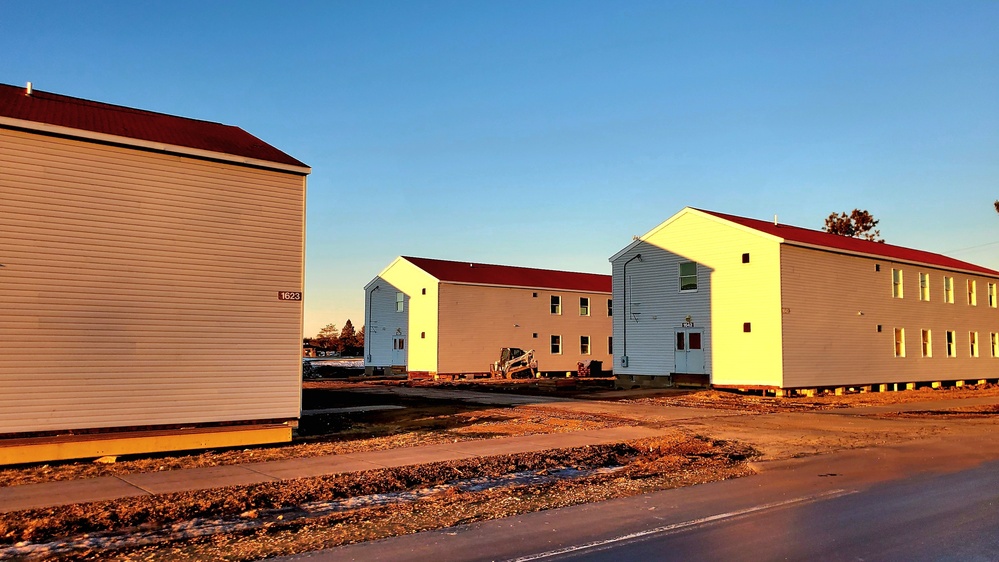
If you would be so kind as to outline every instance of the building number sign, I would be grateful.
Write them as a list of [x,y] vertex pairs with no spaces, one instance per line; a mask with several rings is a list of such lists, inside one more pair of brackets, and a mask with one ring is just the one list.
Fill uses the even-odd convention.
[[279,300],[302,301],[302,292],[298,291],[277,291],[278,299]]

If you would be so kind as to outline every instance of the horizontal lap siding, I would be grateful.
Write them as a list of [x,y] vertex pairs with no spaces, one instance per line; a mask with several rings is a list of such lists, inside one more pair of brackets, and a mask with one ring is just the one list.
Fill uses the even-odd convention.
[[404,314],[396,314],[403,320],[402,332],[409,335],[406,344],[405,363],[409,371],[426,372],[436,372],[438,363],[437,346],[437,294],[438,280],[427,272],[400,256],[382,273],[382,277],[388,280],[404,294]]
[[[393,363],[393,340],[396,334],[405,338],[408,345],[408,307],[401,313],[396,311],[396,296],[399,289],[381,277],[376,277],[365,290],[366,303],[365,328],[366,367],[390,367]],[[404,306],[408,305],[409,297],[404,297]]]
[[[715,385],[779,385],[781,376],[780,344],[781,322],[779,299],[779,249],[776,241],[697,212],[689,212],[673,219],[643,237],[642,241],[613,260],[614,292],[621,314],[615,316],[615,356],[617,374],[664,375],[674,370],[674,332],[689,316],[694,328],[704,328],[705,368]],[[696,292],[679,292],[679,263],[688,261],[697,262],[698,284]],[[624,333],[626,317],[628,368],[620,367],[620,357],[625,351]],[[637,254],[642,254],[642,261],[633,260],[628,265],[626,281],[623,264]],[[744,323],[750,323],[751,332],[743,332]],[[743,253],[749,254],[749,263],[742,263]]]
[[[784,311],[784,358],[786,387],[813,387],[988,378],[999,377],[999,360],[990,356],[989,333],[999,331],[999,310],[988,307],[987,284],[995,279],[875,259],[838,254],[784,245],[782,249],[782,296]],[[906,358],[894,357],[894,328],[905,328]],[[903,270],[903,299],[892,298],[892,268]],[[919,272],[930,275],[930,301],[919,301]],[[943,279],[944,275],[954,277],[954,304],[943,303]],[[925,328],[932,333],[932,357],[921,357],[921,332]],[[970,278],[977,279],[978,306],[967,305],[966,282]],[[956,331],[957,357],[947,357],[945,347],[946,330]],[[971,358],[969,352],[969,331],[979,331],[979,357]]]
[[[576,371],[578,362],[586,360],[601,360],[605,369],[611,369],[612,358],[607,349],[607,340],[611,333],[611,318],[607,316],[607,300],[611,294],[523,288],[510,288],[442,283],[440,287],[439,338],[439,373],[486,372],[492,363],[497,361],[503,347],[518,347],[525,350],[535,349],[540,371]],[[562,315],[550,314],[551,295],[561,295]],[[579,297],[588,297],[590,301],[590,316],[579,316]],[[562,338],[562,354],[552,354],[550,344],[552,334]],[[580,336],[590,336],[591,354],[583,356],[580,352]]]
[[301,291],[305,177],[0,129],[0,264],[0,403],[0,433],[297,418],[300,405],[301,302],[277,300],[277,291]]
[[[615,357],[615,373],[631,375],[669,375],[674,369],[674,327],[680,326],[689,313],[697,327],[707,328],[710,317],[710,279],[706,269],[698,266],[698,292],[679,294],[678,264],[689,260],[644,241],[613,263],[613,286],[615,305],[614,327]],[[706,328],[703,341],[706,369],[710,373],[711,332]],[[634,259],[628,263],[626,278],[624,263],[640,254],[642,260]],[[622,357],[628,355],[628,367],[622,366]]]

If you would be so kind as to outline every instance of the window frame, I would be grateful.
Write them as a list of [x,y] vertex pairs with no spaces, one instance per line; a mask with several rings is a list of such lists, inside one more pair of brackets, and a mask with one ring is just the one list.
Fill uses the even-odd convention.
[[953,358],[957,356],[956,339],[956,331],[947,330],[946,333],[945,340],[946,356]]
[[968,302],[969,306],[977,306],[977,281],[974,279],[967,279]]
[[607,351],[608,355],[613,355],[613,336],[608,336],[607,339]]
[[997,288],[996,283],[990,281],[987,285],[988,299],[988,303],[989,307],[994,308],[999,307],[999,295],[997,295]]
[[405,293],[397,291],[396,294],[396,302],[395,304],[396,308],[395,312],[400,313],[404,312],[405,305]]
[[977,331],[969,331],[969,356],[973,358],[979,357],[979,340]]
[[607,316],[609,317],[613,317],[613,299],[608,297],[607,302]]
[[932,335],[931,330],[925,329],[921,331],[921,345],[922,357],[928,358],[932,358]]
[[950,304],[954,304],[954,276],[944,276],[944,302]]
[[562,355],[562,346],[561,335],[554,335],[554,334],[550,336],[550,353],[553,355]]
[[991,332],[990,335],[990,344],[993,358],[999,358],[999,332]]
[[930,288],[929,273],[920,272],[919,275],[920,292],[919,293],[919,300],[928,302],[930,299],[931,292]]
[[589,335],[580,335],[580,355],[591,355],[591,343]]
[[550,315],[562,315],[562,304],[560,295],[550,295]]
[[[697,292],[698,288],[698,279],[697,262],[692,261],[678,262],[678,285],[680,293],[690,293]],[[692,274],[683,275],[683,271],[684,265],[692,265],[694,269]],[[688,279],[693,278],[693,287],[691,288],[684,289],[684,278]]]
[[896,268],[892,268],[892,294],[893,298],[904,299],[904,290],[903,285],[904,279],[903,270]]
[[579,316],[590,316],[590,299],[587,297],[579,297]]
[[903,358],[906,356],[905,351],[905,333],[904,328],[896,328],[894,330],[893,348],[895,357],[899,358]]

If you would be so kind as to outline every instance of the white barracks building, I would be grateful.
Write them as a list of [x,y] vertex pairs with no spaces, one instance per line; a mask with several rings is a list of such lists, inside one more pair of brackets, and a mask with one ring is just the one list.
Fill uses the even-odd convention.
[[365,287],[365,357],[366,373],[391,368],[417,375],[447,375],[488,373],[490,364],[499,359],[501,348],[508,347],[535,350],[540,372],[576,372],[578,361],[599,360],[609,371],[612,351],[611,330],[611,276],[603,275],[399,256]]
[[780,224],[690,208],[685,208],[611,257],[614,299],[621,313],[614,316],[615,371],[622,386],[660,384],[668,382],[776,390],[852,387],[911,388],[921,384],[999,379],[999,310],[997,300],[999,272],[938,254]]
[[135,109],[0,84],[0,464],[68,458],[287,441],[300,414],[301,340],[305,189],[308,166],[236,127]]

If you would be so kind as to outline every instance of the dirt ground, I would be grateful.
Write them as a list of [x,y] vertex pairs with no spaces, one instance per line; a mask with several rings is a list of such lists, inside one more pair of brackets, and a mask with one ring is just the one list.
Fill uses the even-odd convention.
[[[111,501],[0,515],[0,559],[159,560],[205,559],[244,560],[292,553],[551,508],[753,474],[749,461],[774,460],[970,431],[992,431],[999,414],[999,406],[936,407],[921,412],[881,411],[841,415],[839,409],[999,396],[999,387],[991,386],[803,398],[774,398],[713,391],[610,392],[595,390],[573,393],[577,400],[501,406],[400,396],[360,396],[352,392],[360,383],[309,383],[305,392],[307,409],[333,408],[344,404],[393,402],[406,408],[348,415],[308,416],[302,424],[315,432],[286,445],[172,455],[136,456],[107,465],[83,461],[0,469],[0,486],[201,466],[213,466],[529,434],[564,432],[624,425],[644,425],[669,429],[663,437],[624,444],[475,459],[207,491]],[[697,414],[677,420],[675,412],[686,409]]]

